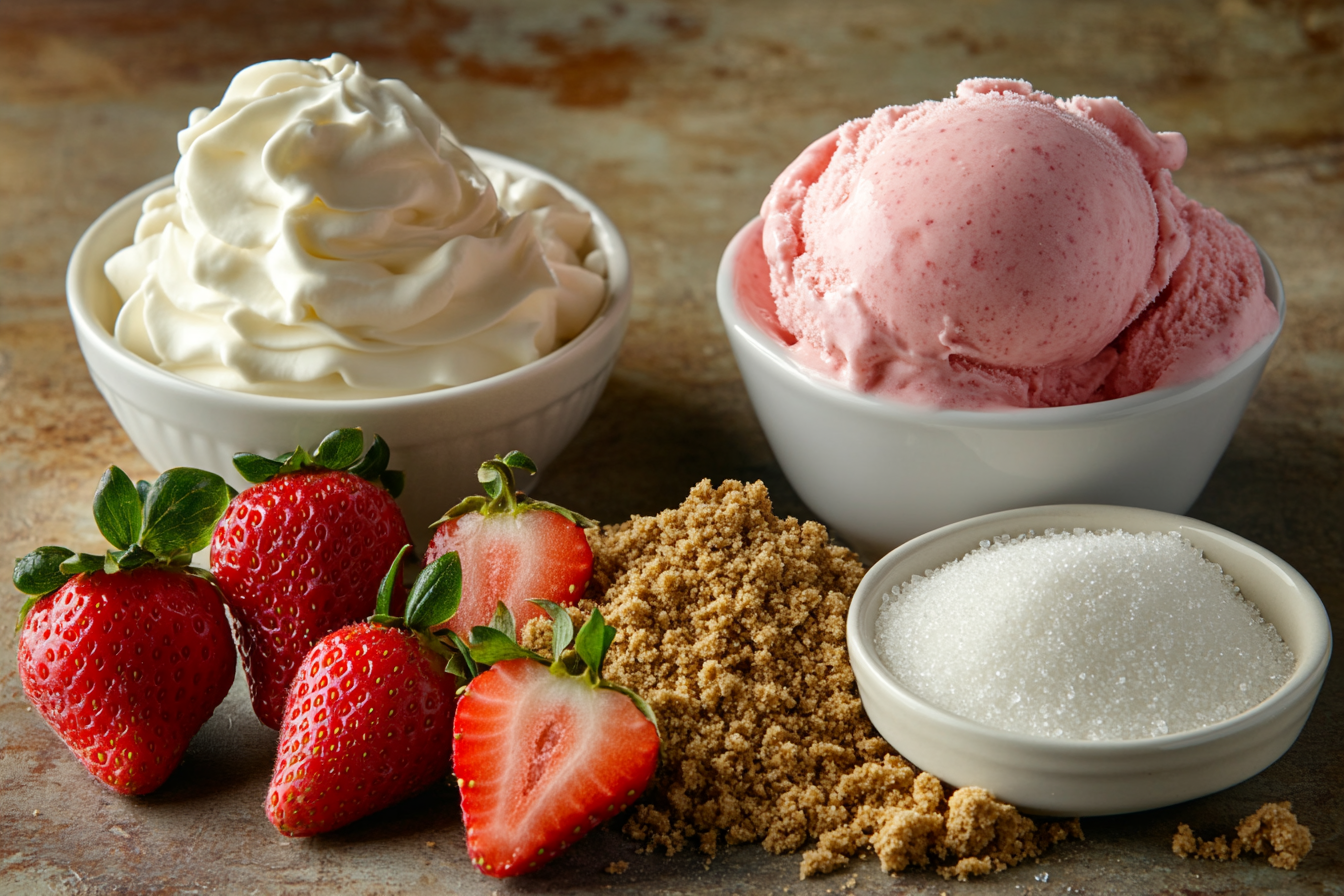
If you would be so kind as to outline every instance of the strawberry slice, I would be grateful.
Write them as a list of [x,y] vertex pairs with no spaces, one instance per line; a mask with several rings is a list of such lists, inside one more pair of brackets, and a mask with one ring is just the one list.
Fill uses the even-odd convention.
[[506,610],[497,611],[496,628],[477,627],[469,650],[474,661],[494,663],[462,691],[454,721],[454,771],[460,789],[468,853],[473,863],[488,876],[508,877],[536,870],[583,837],[587,832],[635,803],[654,774],[660,740],[651,711],[639,696],[600,677],[600,665],[615,630],[595,611],[578,635],[575,654],[563,654],[573,632],[567,613],[552,601],[535,602],[553,616],[554,652],[563,658],[554,662],[518,647],[511,638],[512,621]]
[[438,526],[425,556],[426,566],[450,551],[458,553],[463,569],[462,603],[456,615],[439,628],[450,628],[465,640],[476,626],[488,626],[498,603],[504,603],[519,626],[544,613],[530,599],[548,600],[561,605],[573,605],[583,594],[592,572],[593,554],[583,530],[596,525],[591,519],[553,504],[536,500],[515,490],[514,469],[536,473],[535,464],[521,452],[515,451],[482,464],[477,474],[486,495],[468,497],[433,525]]

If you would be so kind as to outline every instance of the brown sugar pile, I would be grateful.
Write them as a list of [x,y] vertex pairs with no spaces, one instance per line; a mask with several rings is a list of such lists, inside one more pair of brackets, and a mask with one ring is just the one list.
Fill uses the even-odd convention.
[[1291,802],[1266,803],[1255,813],[1245,818],[1238,824],[1235,835],[1229,844],[1225,836],[1221,835],[1210,841],[1195,836],[1188,824],[1180,824],[1172,844],[1173,853],[1184,858],[1192,857],[1224,861],[1235,859],[1244,852],[1252,852],[1268,856],[1269,865],[1286,870],[1293,870],[1309,852],[1313,842],[1309,829],[1299,823],[1291,810]]
[[654,786],[625,826],[627,835],[672,854],[691,842],[711,856],[719,845],[758,841],[773,854],[794,851],[814,840],[801,863],[802,877],[843,867],[858,851],[871,847],[887,872],[934,864],[943,875],[960,877],[1008,868],[1070,835],[1082,836],[1077,823],[1038,825],[979,788],[964,788],[947,795],[936,777],[915,772],[872,728],[861,707],[845,644],[845,613],[864,570],[852,551],[832,545],[822,524],[775,517],[765,485],[726,481],[716,489],[705,479],[680,507],[589,533],[595,556],[594,578],[581,608],[599,607],[617,632],[604,669],[605,675],[642,693],[657,715],[664,748]]

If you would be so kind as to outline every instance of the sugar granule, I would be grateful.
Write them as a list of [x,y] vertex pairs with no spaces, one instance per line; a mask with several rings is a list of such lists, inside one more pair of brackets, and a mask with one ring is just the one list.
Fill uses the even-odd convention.
[[1269,864],[1280,869],[1293,870],[1310,851],[1313,843],[1309,829],[1299,823],[1291,810],[1291,802],[1266,803],[1256,812],[1241,821],[1231,842],[1223,834],[1209,841],[1197,837],[1187,824],[1181,823],[1173,839],[1172,850],[1177,856],[1227,861],[1249,852],[1267,855]]
[[[618,631],[603,671],[608,677],[642,693],[658,716],[663,752],[654,783],[624,828],[629,836],[672,854],[692,843],[711,856],[719,845],[759,841],[771,853],[794,851],[815,840],[801,861],[801,877],[839,869],[864,848],[872,848],[888,872],[933,864],[948,878],[1002,870],[1081,830],[1075,822],[1038,825],[977,787],[946,794],[940,781],[911,767],[874,732],[860,704],[845,644],[845,613],[864,570],[853,552],[831,544],[822,524],[775,518],[765,485],[726,481],[718,488],[701,481],[680,507],[589,533],[595,556],[594,579],[580,607],[589,613],[595,605]],[[530,624],[525,639],[538,642],[542,625]]]
[[999,537],[923,576],[916,576],[886,597],[877,621],[876,646],[885,664],[907,688],[937,706],[994,728],[1030,735],[1085,740],[1138,739],[1202,728],[1255,707],[1279,689],[1294,672],[1294,655],[1226,574],[1178,534],[1078,530]]

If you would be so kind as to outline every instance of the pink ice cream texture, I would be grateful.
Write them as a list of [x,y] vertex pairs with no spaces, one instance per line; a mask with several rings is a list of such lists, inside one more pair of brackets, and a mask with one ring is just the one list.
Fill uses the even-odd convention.
[[1062,406],[1115,398],[1198,379],[1221,369],[1278,327],[1280,315],[1265,295],[1263,271],[1253,241],[1239,228],[1185,196],[1170,179],[1186,158],[1186,140],[1178,133],[1154,133],[1115,98],[1058,100],[1023,81],[984,78],[962,81],[952,99],[880,109],[868,118],[851,121],[811,145],[777,178],[762,208],[762,247],[778,321],[802,364],[853,389],[913,404],[955,409]]

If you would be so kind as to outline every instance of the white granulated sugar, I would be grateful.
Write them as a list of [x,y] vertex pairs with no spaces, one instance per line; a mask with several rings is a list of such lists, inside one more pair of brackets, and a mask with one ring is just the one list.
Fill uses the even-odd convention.
[[887,595],[878,617],[876,645],[886,665],[906,687],[938,707],[993,727],[1023,734],[1081,740],[1132,740],[1196,729],[1232,717],[1264,701],[1289,679],[1296,663],[1290,650],[1223,571],[1177,534],[1074,531],[994,538],[964,557],[906,583]]

